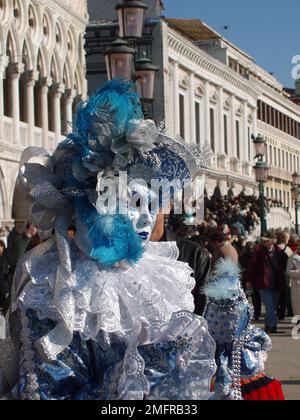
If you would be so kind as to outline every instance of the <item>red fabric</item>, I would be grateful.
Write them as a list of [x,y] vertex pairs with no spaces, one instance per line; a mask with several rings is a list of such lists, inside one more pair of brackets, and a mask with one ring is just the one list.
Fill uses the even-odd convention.
[[[246,283],[252,284],[256,289],[261,290],[269,289],[271,282],[271,270],[270,263],[267,252],[268,252],[264,246],[260,246],[256,251],[250,263],[245,277]],[[275,251],[278,264],[278,268],[276,274],[275,283],[276,281],[276,288],[278,291],[285,290],[285,286],[286,282],[285,277],[285,273],[287,261],[287,257],[286,253],[277,246],[275,246]]]
[[276,380],[273,380],[270,384],[259,389],[257,389],[252,392],[248,394],[244,394],[243,396],[244,400],[249,401],[259,400],[260,401],[284,401],[285,399],[282,388],[281,383]]

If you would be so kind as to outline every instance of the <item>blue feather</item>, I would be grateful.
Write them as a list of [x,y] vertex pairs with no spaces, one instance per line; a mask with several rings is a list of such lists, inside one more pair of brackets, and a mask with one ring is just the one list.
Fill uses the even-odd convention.
[[202,289],[204,294],[208,297],[220,301],[234,298],[241,294],[242,290],[241,291],[240,281],[241,271],[238,265],[232,262],[230,258],[222,259],[216,264],[216,269],[214,274],[206,285]]
[[[143,115],[139,97],[134,83],[116,79],[107,83],[85,102],[80,103],[77,109],[76,121],[73,133],[69,135],[65,141],[59,145],[55,154],[57,158],[56,167],[64,181],[62,188],[85,192],[96,188],[97,179],[95,175],[97,170],[112,164],[114,156],[110,149],[106,150],[102,143],[98,142],[101,147],[95,151],[91,146],[91,142],[103,137],[111,137],[111,141],[124,136],[134,128],[130,122],[134,119],[143,119]],[[134,264],[141,258],[143,251],[142,240],[135,232],[129,219],[122,215],[106,216],[100,215],[86,197],[74,198],[75,211],[84,224],[87,225],[89,238],[92,244],[91,257],[99,261],[104,265],[111,266],[120,261],[127,260],[130,264]]]
[[140,99],[133,82],[127,82],[120,79],[116,79],[108,82],[88,99],[87,101],[80,104],[77,109],[75,128],[80,137],[80,141],[84,144],[87,144],[90,137],[96,138],[101,135],[101,123],[106,124],[111,123],[112,127],[112,133],[113,137],[119,137],[125,135],[130,128],[129,123],[132,119],[143,119],[142,109],[140,103]]
[[89,203],[87,199],[77,198],[75,202],[76,211],[80,218],[88,226],[88,237],[92,244],[90,256],[98,261],[105,266],[110,267],[119,262],[125,260],[132,265],[138,262],[142,256],[143,252],[142,241],[134,230],[131,222],[126,216],[120,215],[100,215],[93,206]]

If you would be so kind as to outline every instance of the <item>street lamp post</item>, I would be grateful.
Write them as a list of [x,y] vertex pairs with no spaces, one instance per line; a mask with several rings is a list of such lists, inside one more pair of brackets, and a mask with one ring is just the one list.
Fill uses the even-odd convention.
[[292,177],[293,181],[292,190],[291,188],[292,195],[295,205],[295,229],[296,235],[299,235],[299,220],[298,216],[300,197],[300,174],[296,172],[297,173],[294,173]]
[[154,100],[154,93],[155,75],[159,68],[153,65],[150,59],[145,56],[136,61],[136,68],[135,77],[137,85],[137,89],[139,94],[142,99],[142,105],[145,118],[151,118],[151,111],[150,113],[151,105]]
[[116,9],[118,13],[118,17],[120,32],[120,37],[123,38],[135,40],[138,38],[142,38],[143,31],[144,17],[144,13],[148,6],[140,0],[125,0],[117,5]]
[[131,80],[132,74],[133,58],[135,51],[126,41],[121,39],[118,39],[112,43],[111,47],[108,48],[105,53],[107,74],[109,80],[116,78],[122,78],[126,80]]
[[152,64],[151,60],[144,55],[143,57],[136,61],[136,78],[138,91],[141,97],[146,100],[153,101],[154,99],[154,91],[155,75],[159,68]]
[[260,135],[256,136],[258,137],[252,136],[252,137],[255,148],[256,154],[255,159],[257,159],[256,164],[254,167],[256,180],[259,184],[260,208],[261,216],[260,214],[261,224],[261,236],[263,236],[267,230],[267,226],[265,214],[265,183],[267,183],[269,174],[269,166],[265,160],[266,140]]
[[119,33],[120,38],[113,42],[111,46],[105,51],[106,63],[106,67],[109,81],[115,78],[135,81],[137,86],[138,91],[142,100],[143,111],[146,118],[152,118],[151,105],[154,100],[155,73],[160,69],[153,65],[151,61],[145,54],[139,60],[134,60],[137,53],[136,47],[138,39],[142,39],[143,34],[144,16],[145,10],[149,7],[141,0],[125,0],[115,6],[118,13]]

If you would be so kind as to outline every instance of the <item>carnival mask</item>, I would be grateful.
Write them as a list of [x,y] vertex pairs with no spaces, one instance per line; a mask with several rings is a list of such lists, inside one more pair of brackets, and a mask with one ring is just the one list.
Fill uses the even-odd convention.
[[145,185],[137,183],[131,183],[131,197],[129,201],[128,208],[128,216],[132,223],[134,231],[139,235],[143,242],[143,246],[146,246],[150,240],[151,234],[154,228],[156,221],[156,217],[158,210],[158,202],[156,197],[154,193]]

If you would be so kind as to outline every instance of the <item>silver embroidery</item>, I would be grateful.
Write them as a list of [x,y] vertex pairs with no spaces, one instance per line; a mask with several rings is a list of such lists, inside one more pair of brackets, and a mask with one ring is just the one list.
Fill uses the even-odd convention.
[[21,323],[21,331],[20,366],[20,376],[25,378],[26,383],[25,388],[20,396],[21,400],[40,400],[39,389],[38,381],[36,373],[36,366],[34,360],[34,353],[32,345],[32,341],[30,337],[30,330],[28,324],[28,319],[22,310],[20,315]]

